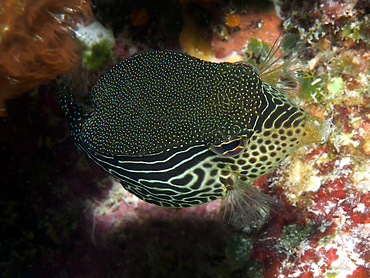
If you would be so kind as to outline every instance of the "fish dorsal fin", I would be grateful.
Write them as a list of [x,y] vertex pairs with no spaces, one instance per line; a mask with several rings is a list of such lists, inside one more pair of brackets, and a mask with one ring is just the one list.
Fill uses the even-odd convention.
[[258,68],[260,76],[262,81],[267,83],[274,87],[285,94],[289,92],[296,92],[299,85],[297,75],[298,72],[303,71],[303,66],[301,61],[298,56],[300,52],[299,50],[302,46],[297,37],[291,33],[286,35],[280,35],[276,40],[261,64]]

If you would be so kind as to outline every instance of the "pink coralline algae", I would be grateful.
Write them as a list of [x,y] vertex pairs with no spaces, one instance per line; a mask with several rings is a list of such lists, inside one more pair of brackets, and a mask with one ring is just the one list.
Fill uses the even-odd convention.
[[[367,52],[370,46],[365,34],[370,30],[370,25],[364,25],[368,16],[365,11],[370,5],[364,1],[352,1],[345,3],[341,1],[332,1],[307,7],[304,19],[301,13],[282,3],[281,7],[285,27],[292,31],[299,31],[301,37],[306,43],[309,74],[304,75],[300,93],[295,100],[315,115],[324,115],[332,121],[332,131],[327,143],[321,146],[311,146],[298,152],[281,165],[266,180],[266,186],[270,187],[286,204],[286,211],[273,219],[255,245],[253,258],[264,263],[264,277],[370,277],[370,232],[370,185],[369,172],[370,168],[369,143],[370,103]],[[351,31],[342,28],[347,20],[352,23]],[[319,9],[323,5],[329,9]]]
[[[249,10],[248,12],[238,13],[238,17],[241,23],[236,26],[239,29],[229,31],[227,37],[220,35],[220,30],[216,30],[218,25],[214,28],[214,34],[212,40],[212,48],[215,58],[223,58],[231,54],[232,51],[236,51],[239,55],[243,55],[243,48],[247,41],[253,37],[257,37],[262,40],[271,44],[272,45],[276,39],[281,33],[282,31],[280,27],[281,23],[281,19],[276,14],[275,9],[265,12],[258,10]],[[230,26],[228,19],[226,19],[226,25]]]

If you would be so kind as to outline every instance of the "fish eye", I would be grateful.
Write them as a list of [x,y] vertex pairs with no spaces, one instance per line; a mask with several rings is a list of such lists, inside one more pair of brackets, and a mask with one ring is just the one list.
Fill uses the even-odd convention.
[[237,155],[241,153],[245,148],[247,144],[247,141],[245,137],[230,137],[232,138],[227,138],[217,142],[213,144],[210,148],[215,154],[220,155],[226,157],[232,157]]
[[260,75],[259,69],[256,67],[258,66],[256,66],[251,63],[243,61],[237,61],[239,62],[235,62],[235,64],[239,64],[244,66],[245,67],[254,71],[259,75]]

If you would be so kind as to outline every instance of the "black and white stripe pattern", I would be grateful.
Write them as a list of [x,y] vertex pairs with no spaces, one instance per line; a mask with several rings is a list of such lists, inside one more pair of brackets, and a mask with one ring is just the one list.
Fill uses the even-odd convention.
[[132,157],[120,155],[111,156],[89,150],[83,143],[79,142],[79,147],[96,163],[120,181],[127,190],[144,200],[161,206],[184,207],[196,205],[225,196],[225,191],[219,182],[218,171],[213,171],[217,166],[211,167],[207,166],[215,155],[203,144],[188,146],[185,148],[170,149],[159,153],[142,156],[134,156]]
[[[264,101],[267,105],[260,112],[258,120],[255,123],[253,130],[257,131],[261,131],[265,129],[278,128],[283,126],[286,128],[290,127],[295,121],[297,125],[305,117],[306,113],[303,109],[295,105],[283,94],[268,84],[263,82],[262,89],[264,92]],[[302,118],[299,120],[297,119]]]

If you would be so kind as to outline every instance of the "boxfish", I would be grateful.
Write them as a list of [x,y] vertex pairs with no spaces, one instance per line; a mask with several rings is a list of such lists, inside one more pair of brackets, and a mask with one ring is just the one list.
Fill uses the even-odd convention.
[[125,59],[114,66],[99,79],[89,92],[77,81],[67,76],[60,78],[58,96],[67,118],[71,136],[79,148],[98,165],[122,183],[123,187],[144,201],[160,206],[178,208],[195,206],[226,197],[229,219],[251,222],[264,216],[269,207],[279,201],[262,193],[254,187],[253,181],[270,171],[301,146],[326,140],[329,128],[329,122],[311,115],[291,101],[285,94],[262,80],[259,71],[248,63],[209,62],[176,51],[158,50],[141,53]]

